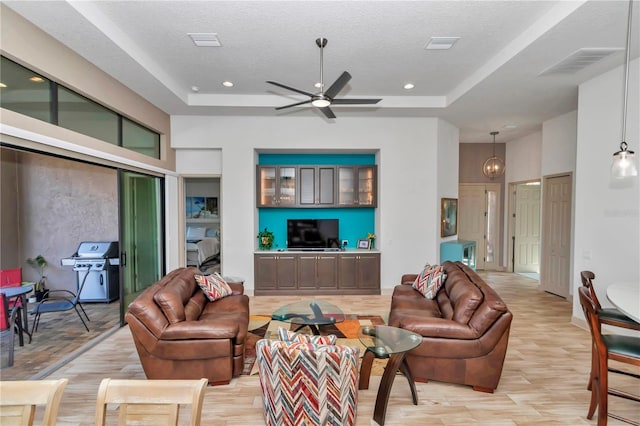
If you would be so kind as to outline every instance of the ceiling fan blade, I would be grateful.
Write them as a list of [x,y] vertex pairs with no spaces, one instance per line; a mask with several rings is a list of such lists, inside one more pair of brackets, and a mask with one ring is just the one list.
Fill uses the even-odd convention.
[[337,117],[335,115],[329,107],[321,107],[323,108],[318,108],[327,118],[332,119]]
[[324,93],[324,95],[330,98],[334,98],[344,87],[349,82],[352,77],[346,70],[338,78]]
[[382,99],[333,99],[331,103],[337,105],[341,104],[345,105],[350,104],[377,104]]
[[267,83],[296,92],[310,97],[314,95],[313,94],[294,88],[272,81],[266,81]]
[[304,104],[310,103],[313,101],[310,99],[308,100],[299,102],[275,108],[277,110],[279,110],[296,106]]

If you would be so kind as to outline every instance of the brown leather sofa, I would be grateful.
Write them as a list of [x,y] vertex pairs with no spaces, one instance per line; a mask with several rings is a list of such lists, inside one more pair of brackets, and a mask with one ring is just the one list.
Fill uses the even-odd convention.
[[394,287],[389,318],[389,325],[413,331],[423,336],[421,344],[405,356],[414,379],[423,382],[430,380],[469,385],[475,390],[492,393],[497,387],[501,374],[506,353],[512,315],[497,293],[490,287],[471,269],[460,262],[446,262],[442,263],[447,276],[434,301],[427,299],[411,286],[417,275],[402,275],[401,284]]
[[249,320],[249,299],[245,294],[242,283],[229,283],[234,294],[210,303],[196,282],[194,275],[200,271],[191,267],[176,269],[145,290],[131,303],[125,316],[130,328],[147,379],[192,379],[207,378],[212,385],[229,383],[232,377],[240,375],[244,366],[244,352]]

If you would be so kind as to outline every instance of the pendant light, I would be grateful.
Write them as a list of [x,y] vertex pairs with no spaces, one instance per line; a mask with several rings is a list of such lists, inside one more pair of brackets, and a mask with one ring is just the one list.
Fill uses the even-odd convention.
[[628,80],[630,56],[629,47],[631,36],[632,12],[633,4],[633,0],[629,0],[629,7],[626,46],[625,50],[624,83],[624,94],[622,120],[622,140],[620,144],[620,150],[614,153],[614,157],[611,169],[611,173],[614,178],[621,179],[623,178],[637,176],[638,172],[635,163],[635,152],[627,149],[626,136],[626,124],[628,96]]
[[483,174],[492,180],[497,178],[503,175],[505,171],[505,164],[503,160],[496,156],[495,149],[495,143],[496,145],[495,136],[500,132],[494,131],[489,134],[493,136],[493,155],[486,160],[483,165]]

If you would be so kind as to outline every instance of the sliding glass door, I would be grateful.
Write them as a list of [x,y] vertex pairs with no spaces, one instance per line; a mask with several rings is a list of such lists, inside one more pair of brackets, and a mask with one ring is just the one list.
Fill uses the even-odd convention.
[[121,316],[121,322],[124,323],[124,313],[132,300],[145,289],[160,279],[164,269],[164,244],[162,207],[163,203],[162,190],[163,182],[161,178],[127,171],[119,170],[120,222],[120,246],[121,256],[120,277],[122,293]]

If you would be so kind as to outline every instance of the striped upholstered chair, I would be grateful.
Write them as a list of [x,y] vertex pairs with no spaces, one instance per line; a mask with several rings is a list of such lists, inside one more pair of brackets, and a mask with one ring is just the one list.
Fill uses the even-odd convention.
[[358,369],[359,349],[342,345],[305,343],[293,341],[273,341],[262,339],[256,343],[256,354],[266,422],[270,426],[294,426],[328,425],[337,426],[355,425],[358,382]]

